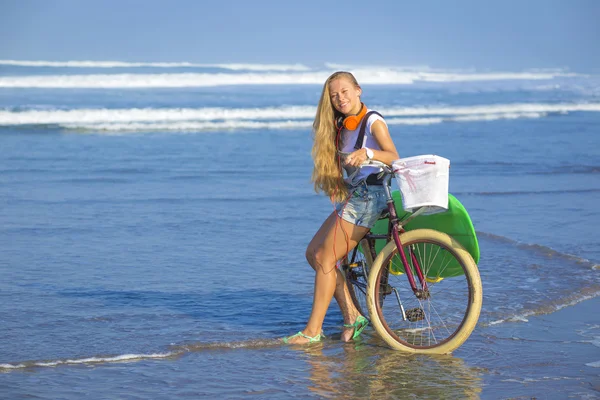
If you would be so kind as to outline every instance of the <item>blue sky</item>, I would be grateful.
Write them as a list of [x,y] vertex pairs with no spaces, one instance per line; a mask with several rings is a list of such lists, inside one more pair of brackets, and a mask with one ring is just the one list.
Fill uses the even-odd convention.
[[70,60],[117,61],[185,61],[203,63],[299,63],[318,66],[324,63],[383,65],[425,65],[436,68],[474,68],[480,70],[518,70],[536,68],[568,68],[576,72],[600,72],[600,0],[475,0],[403,1],[253,0],[180,1],[132,0],[0,0],[0,59],[64,61]]

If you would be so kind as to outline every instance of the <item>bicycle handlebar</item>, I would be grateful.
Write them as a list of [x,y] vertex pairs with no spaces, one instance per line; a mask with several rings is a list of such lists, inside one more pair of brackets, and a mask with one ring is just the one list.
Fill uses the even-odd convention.
[[366,166],[370,166],[382,168],[384,173],[388,174],[392,174],[393,172],[392,167],[382,162],[374,160],[370,160],[360,165],[362,166],[360,167]]

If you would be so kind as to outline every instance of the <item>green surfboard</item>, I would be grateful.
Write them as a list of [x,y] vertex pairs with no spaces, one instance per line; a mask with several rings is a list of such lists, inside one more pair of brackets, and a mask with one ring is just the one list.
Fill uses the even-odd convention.
[[[470,254],[475,262],[478,263],[480,257],[480,253],[476,234],[470,216],[462,204],[452,194],[448,194],[448,207],[447,211],[428,215],[419,215],[405,225],[404,227],[407,231],[417,229],[432,229],[446,233],[460,243]],[[434,266],[427,272],[427,276],[433,278],[442,278],[456,276],[462,274],[462,268],[458,265],[446,265],[442,266]],[[400,192],[397,190],[391,193],[395,203],[398,216],[401,221],[407,219],[412,213],[402,210],[402,201]],[[386,234],[388,227],[388,219],[380,219],[371,230],[374,234]],[[386,244],[386,240],[376,240],[375,247],[377,252],[381,251]],[[391,270],[400,273],[403,271],[403,267],[394,265]]]

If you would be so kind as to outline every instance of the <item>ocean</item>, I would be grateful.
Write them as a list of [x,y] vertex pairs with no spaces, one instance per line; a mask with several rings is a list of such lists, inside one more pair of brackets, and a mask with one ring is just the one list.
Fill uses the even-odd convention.
[[[2,399],[68,399],[277,398],[600,399],[600,239],[600,77],[566,70],[495,71],[444,70],[425,67],[302,65],[14,61],[0,61],[0,393]],[[338,341],[343,319],[334,301],[325,319],[326,342],[300,348],[281,344],[278,339],[302,329],[310,313],[314,275],[303,254],[309,241],[333,207],[327,198],[314,192],[311,183],[311,127],[323,82],[336,69],[352,70],[363,87],[363,102],[384,115],[401,157],[435,153],[451,160],[450,191],[468,209],[477,232],[481,253],[479,264],[484,293],[480,320],[471,337],[450,356],[407,355],[388,349],[369,327],[360,341],[347,344]]]

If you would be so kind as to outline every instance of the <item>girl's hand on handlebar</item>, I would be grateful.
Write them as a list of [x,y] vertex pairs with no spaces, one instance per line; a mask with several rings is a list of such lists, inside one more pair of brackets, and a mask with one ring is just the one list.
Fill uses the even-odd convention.
[[359,167],[368,160],[365,147],[355,151],[351,153],[347,156],[346,157],[344,161],[345,165],[357,167]]

